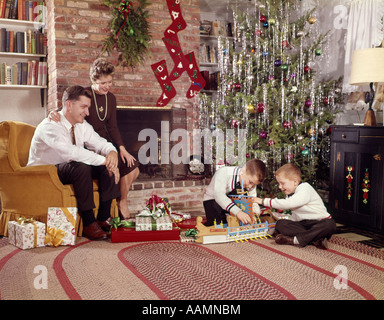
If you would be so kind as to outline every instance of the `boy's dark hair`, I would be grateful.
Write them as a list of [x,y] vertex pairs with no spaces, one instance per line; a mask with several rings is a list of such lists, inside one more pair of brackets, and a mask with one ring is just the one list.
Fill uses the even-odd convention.
[[256,159],[252,159],[246,162],[246,170],[249,175],[257,177],[260,183],[264,181],[266,173],[266,165],[260,160]]
[[64,91],[62,99],[62,106],[65,106],[66,101],[78,101],[80,96],[85,96],[91,99],[92,97],[91,92],[87,89],[81,86],[72,86],[70,87],[69,87]]

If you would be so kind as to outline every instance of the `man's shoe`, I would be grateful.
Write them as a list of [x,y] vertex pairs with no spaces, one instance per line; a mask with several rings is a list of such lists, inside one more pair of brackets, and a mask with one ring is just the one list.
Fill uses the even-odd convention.
[[313,245],[317,247],[318,249],[327,250],[328,248],[328,242],[327,238],[324,238],[317,240],[313,242]]
[[97,222],[93,222],[93,223],[83,228],[83,236],[84,236],[91,240],[103,240],[108,238],[108,235],[102,230]]
[[282,234],[277,234],[279,235],[276,235],[275,241],[277,244],[286,245],[294,245],[294,238],[289,236],[286,236]]
[[111,228],[111,225],[107,222],[109,221],[101,221],[97,220],[97,223],[102,230],[106,232],[109,232]]

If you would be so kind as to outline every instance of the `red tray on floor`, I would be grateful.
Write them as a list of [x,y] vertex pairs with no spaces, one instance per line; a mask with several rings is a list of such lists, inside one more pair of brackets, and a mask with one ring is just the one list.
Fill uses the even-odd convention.
[[[196,227],[196,218],[198,217],[193,217],[190,219],[184,220],[180,222],[176,223],[179,228],[184,229],[192,229]],[[203,225],[206,222],[206,218],[204,217],[202,221]]]
[[129,242],[157,241],[166,240],[180,240],[180,228],[175,227],[171,230],[149,231],[137,231],[132,228],[120,228],[116,229],[112,228],[111,233],[111,239],[112,243]]

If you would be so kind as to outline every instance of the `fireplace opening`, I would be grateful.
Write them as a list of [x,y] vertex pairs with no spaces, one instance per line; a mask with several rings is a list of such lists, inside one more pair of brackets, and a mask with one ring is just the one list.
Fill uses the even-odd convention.
[[117,107],[117,119],[118,125],[125,147],[140,163],[140,174],[138,180],[165,180],[174,179],[187,174],[187,165],[182,163],[178,164],[174,164],[169,157],[168,151],[179,141],[170,141],[169,137],[170,133],[177,129],[187,129],[186,116],[186,109],[166,108],[138,107]]

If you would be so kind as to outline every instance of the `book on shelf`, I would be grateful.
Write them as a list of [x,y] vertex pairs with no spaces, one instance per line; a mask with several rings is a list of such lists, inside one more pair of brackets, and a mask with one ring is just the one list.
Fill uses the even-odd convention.
[[8,64],[4,62],[0,64],[0,85],[19,85],[42,86],[47,86],[47,62],[33,60],[25,62],[19,62],[12,64]]
[[10,19],[14,19],[26,21],[31,21],[35,22],[44,23],[46,18],[46,11],[45,6],[43,1],[14,0],[0,0],[0,18]]
[[201,63],[215,63],[215,65],[218,61],[218,57],[217,52],[218,54],[218,50],[217,46],[213,46],[205,43],[200,46],[200,59]]
[[211,73],[208,71],[205,70],[200,72],[206,83],[204,90],[214,90],[214,91],[218,89],[218,85],[220,84],[220,74],[217,70],[217,72]]
[[234,32],[233,27],[233,23],[225,21],[217,20],[211,22],[211,28],[209,28],[209,32],[205,32],[204,28],[204,24],[205,24],[209,23],[207,21],[199,23],[201,24],[201,30],[200,34],[205,35],[218,36],[229,37],[233,37]]
[[39,31],[35,31],[29,30],[25,32],[21,32],[19,31],[15,32],[11,30],[7,30],[6,28],[0,28],[0,52],[6,52],[34,54],[47,54],[47,42],[46,35]]

